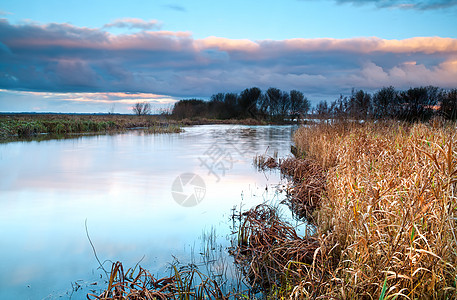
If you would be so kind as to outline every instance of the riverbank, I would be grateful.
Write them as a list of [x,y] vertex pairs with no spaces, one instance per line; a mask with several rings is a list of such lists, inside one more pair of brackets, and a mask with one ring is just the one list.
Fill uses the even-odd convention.
[[[307,237],[296,237],[293,232],[284,237],[285,229],[291,230],[287,224],[279,224],[270,212],[265,218],[265,208],[259,213],[252,211],[245,215],[244,224],[248,224],[239,243],[238,259],[245,266],[245,274],[254,279],[253,283],[266,291],[271,297],[288,296],[292,299],[313,298],[324,296],[334,299],[393,299],[397,298],[416,299],[454,299],[457,295],[456,289],[457,263],[457,203],[455,193],[457,189],[457,138],[455,123],[435,122],[425,124],[411,124],[394,122],[321,124],[317,126],[300,128],[295,134],[296,153],[299,158],[275,164],[287,171],[294,183],[290,190],[291,203],[298,203],[298,216],[302,210],[305,216],[315,227],[315,231]],[[260,164],[276,166],[270,159],[257,160]],[[325,177],[324,186],[312,185],[318,178]],[[302,175],[302,164],[308,165]],[[263,235],[269,231],[268,239]],[[284,254],[293,252],[291,257]]]
[[135,128],[143,128],[148,129],[154,133],[167,133],[180,132],[182,124],[172,121],[160,116],[111,115],[81,114],[0,114],[0,138],[4,139],[15,137],[28,137],[43,134],[52,134],[59,135],[81,133],[91,133],[120,131]]
[[[176,120],[168,116],[158,115],[144,115],[140,116],[134,115],[106,114],[0,114],[0,139],[5,139],[31,137],[43,134],[56,135],[81,134],[91,133],[112,132],[138,128],[146,129],[151,133],[174,133],[181,132],[183,126],[202,125],[226,124],[243,125],[273,125],[273,124],[250,118],[246,119],[232,119],[224,120],[200,118]],[[284,122],[284,124],[291,124],[291,122]]]

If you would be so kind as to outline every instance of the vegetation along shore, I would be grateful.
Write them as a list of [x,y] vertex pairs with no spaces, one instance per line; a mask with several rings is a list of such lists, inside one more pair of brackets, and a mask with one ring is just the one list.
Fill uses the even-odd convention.
[[262,167],[278,167],[294,182],[288,191],[291,206],[299,217],[304,217],[314,225],[314,231],[305,237],[298,237],[293,228],[277,219],[271,208],[255,208],[246,214],[240,234],[239,249],[236,257],[253,284],[264,290],[271,298],[286,296],[297,299],[455,299],[457,275],[457,144],[456,124],[435,120],[428,123],[370,122],[359,123],[351,122],[325,123],[297,130],[294,136],[298,158],[277,161],[273,159],[258,157],[255,162]]
[[145,115],[140,115],[94,114],[0,114],[0,138],[4,139],[14,137],[27,137],[42,134],[60,135],[69,134],[107,132],[120,131],[135,128],[143,128],[153,133],[172,133],[181,131],[181,124],[174,121],[168,120],[161,116]]

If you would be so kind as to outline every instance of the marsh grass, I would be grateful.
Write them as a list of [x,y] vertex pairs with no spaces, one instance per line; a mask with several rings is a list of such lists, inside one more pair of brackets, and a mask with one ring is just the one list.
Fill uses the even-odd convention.
[[[316,226],[316,232],[307,240],[317,244],[305,244],[312,255],[312,261],[294,260],[301,268],[301,277],[289,295],[293,299],[455,299],[457,282],[457,131],[454,123],[433,120],[426,124],[414,124],[393,122],[363,123],[350,122],[322,123],[314,126],[300,128],[295,134],[296,154],[299,158],[290,158],[277,162],[282,172],[292,179],[291,200],[307,210],[302,215]],[[290,285],[297,281],[290,280],[275,289],[286,296]],[[259,234],[245,229],[241,241],[248,241]],[[291,262],[286,259],[277,260],[277,265],[286,266]],[[267,231],[273,237],[281,230]],[[256,159],[260,164],[269,159]]]
[[242,221],[238,233],[238,241],[236,249],[232,254],[235,259],[235,261],[242,271],[248,284],[251,288],[251,292],[255,293],[260,292],[273,298],[277,297],[291,291],[293,287],[292,283],[298,284],[301,277],[303,266],[311,266],[313,259],[313,253],[317,247],[316,239],[312,237],[302,237],[298,235],[294,227],[283,221],[279,213],[278,208],[266,205],[259,205],[242,214]]
[[278,168],[283,176],[289,178],[289,183],[286,188],[287,198],[286,204],[288,205],[296,217],[305,219],[309,222],[312,222],[314,212],[319,205],[319,202],[324,192],[326,181],[326,172],[314,160],[305,158],[301,159],[290,157],[278,159],[277,152],[274,156],[256,155],[253,160],[253,163],[259,171]]
[[269,147],[267,147],[264,154],[258,154],[254,156],[253,160],[253,164],[259,172],[267,169],[271,169],[275,168],[279,166],[278,157],[278,152],[276,151],[275,150],[272,156],[267,155],[267,153],[269,149]]
[[144,116],[122,115],[92,115],[38,114],[34,115],[20,114],[15,114],[11,115],[0,115],[0,138],[37,136],[35,135],[48,134],[60,135],[80,133],[111,132],[124,130],[134,128],[144,128],[147,133],[174,133],[181,132],[181,125],[175,121],[167,119],[161,116]]
[[314,267],[306,273],[292,295],[296,298],[325,296],[330,298],[351,299],[453,299],[457,297],[456,289],[457,245],[456,235],[457,221],[456,187],[457,183],[457,137],[455,124],[409,124],[389,123],[341,124],[323,124],[309,128],[301,128],[296,132],[295,141],[299,150],[322,166],[327,172],[325,192],[320,201],[316,217],[318,249],[314,254]]
[[228,299],[223,294],[218,285],[217,282],[200,272],[196,268],[191,265],[179,268],[176,266],[172,266],[173,275],[157,279],[146,270],[141,267],[124,270],[122,263],[117,262],[113,263],[108,282],[108,287],[100,295],[90,294],[86,295],[88,299],[175,299],[183,300],[194,299]]

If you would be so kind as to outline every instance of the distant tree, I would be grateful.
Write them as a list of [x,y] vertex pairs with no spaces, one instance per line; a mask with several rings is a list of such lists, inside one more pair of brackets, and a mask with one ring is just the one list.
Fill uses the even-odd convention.
[[237,118],[240,114],[240,109],[238,104],[239,98],[238,94],[236,93],[226,93],[224,99],[224,103],[226,118]]
[[213,94],[211,97],[211,101],[223,102],[225,97],[225,93],[216,93],[218,94]]
[[261,109],[265,114],[271,116],[269,117],[273,117],[279,115],[280,111],[280,103],[282,94],[282,90],[275,88],[271,87],[265,92],[264,97],[262,97]]
[[134,113],[135,114],[139,116],[142,115],[147,115],[151,113],[151,107],[150,103],[146,102],[136,102],[132,108],[132,109]]
[[210,101],[207,104],[207,117],[212,118],[223,119],[224,103],[224,102],[212,97]]
[[406,91],[400,92],[399,103],[399,107],[397,117],[400,119],[408,121],[423,121],[427,120],[431,118],[435,112],[439,99],[441,98],[442,90],[437,87],[429,86],[423,87],[411,88]]
[[242,91],[239,97],[239,107],[241,111],[242,117],[256,117],[257,115],[257,102],[258,102],[260,98],[262,93],[260,89],[256,87],[251,87],[253,88],[246,89]]
[[446,118],[447,119],[455,121],[457,120],[457,89],[453,89],[449,91],[448,91],[442,95],[441,102],[439,110],[440,114]]
[[173,108],[172,115],[179,119],[187,118],[202,117],[207,115],[208,109],[208,104],[204,100],[198,99],[187,99],[176,102]]
[[291,103],[289,93],[281,91],[279,99],[278,108],[278,117],[283,118],[287,117],[290,113]]
[[367,119],[369,115],[369,113],[371,109],[371,95],[367,93],[362,90],[357,90],[359,91],[352,90],[352,94],[349,100],[349,107],[348,107],[351,118],[360,119]]
[[375,93],[374,93],[372,101],[373,107],[372,109],[374,118],[378,119],[385,118],[393,118],[397,114],[399,102],[399,94],[393,86],[388,87],[384,87]]
[[317,114],[319,118],[324,119],[328,118],[329,116],[329,109],[327,101],[320,101],[317,105],[315,109]]
[[328,107],[328,114],[331,114],[334,118],[341,119],[345,119],[348,117],[349,113],[349,102],[348,97],[341,95],[340,94],[339,98],[330,103],[330,107]]
[[308,112],[310,108],[310,103],[308,99],[306,98],[302,92],[295,90],[291,90],[289,95],[290,101],[290,107],[291,117],[294,118],[298,118],[302,115],[306,115]]

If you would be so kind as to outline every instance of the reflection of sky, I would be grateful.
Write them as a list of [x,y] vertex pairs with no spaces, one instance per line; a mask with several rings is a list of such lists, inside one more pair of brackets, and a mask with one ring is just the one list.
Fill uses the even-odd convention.
[[[2,241],[0,269],[10,271],[0,273],[0,298],[41,298],[51,294],[55,296],[62,295],[77,280],[97,280],[97,265],[85,233],[84,222],[87,218],[90,235],[100,259],[121,260],[127,267],[132,266],[145,255],[142,266],[150,268],[152,272],[163,270],[165,265],[172,260],[172,255],[183,258],[195,244],[203,230],[215,227],[218,235],[228,235],[230,210],[241,203],[247,208],[275,196],[271,185],[279,182],[278,174],[256,172],[252,166],[252,157],[256,154],[277,150],[285,156],[290,150],[291,127],[258,127],[219,125],[189,127],[183,134],[157,135],[145,135],[139,132],[38,142],[19,142],[0,144],[0,237]],[[205,198],[198,206],[191,208],[180,207],[172,198],[171,187],[174,179],[183,172],[194,172],[204,178],[207,188]],[[216,145],[230,154],[233,165],[219,181],[200,163],[199,158],[205,158],[210,147]]]

